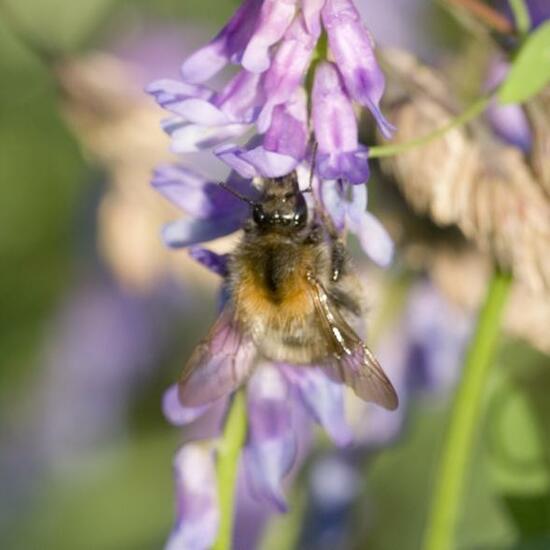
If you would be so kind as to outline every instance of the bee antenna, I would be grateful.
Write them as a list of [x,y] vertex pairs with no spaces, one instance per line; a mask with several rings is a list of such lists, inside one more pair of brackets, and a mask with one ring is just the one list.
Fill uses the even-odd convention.
[[258,204],[254,201],[243,195],[229,186],[224,182],[219,182],[219,185],[224,189],[239,199],[253,207],[257,205]]

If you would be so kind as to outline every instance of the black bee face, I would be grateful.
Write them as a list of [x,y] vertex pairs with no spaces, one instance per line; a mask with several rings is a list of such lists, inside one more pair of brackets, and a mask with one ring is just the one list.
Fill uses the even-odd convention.
[[297,229],[304,227],[307,221],[307,205],[303,195],[299,189],[296,174],[292,173],[284,177],[265,180],[263,195],[261,201],[253,206],[252,214],[254,222],[261,228],[267,230],[274,230]]

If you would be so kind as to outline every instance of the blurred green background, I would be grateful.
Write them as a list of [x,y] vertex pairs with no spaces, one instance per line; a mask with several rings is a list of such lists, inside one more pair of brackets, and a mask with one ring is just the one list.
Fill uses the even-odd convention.
[[[59,371],[52,371],[48,346],[60,310],[82,281],[117,281],[97,246],[98,206],[109,186],[107,170],[97,160],[83,152],[80,141],[61,113],[62,97],[53,67],[35,51],[51,52],[57,58],[75,58],[93,49],[104,49],[123,32],[138,36],[150,22],[170,25],[206,39],[224,22],[238,2],[213,0],[79,0],[14,0],[1,2],[0,21],[0,412],[2,423],[0,456],[0,547],[12,550],[41,549],[122,550],[160,548],[170,530],[174,514],[171,460],[182,436],[162,418],[160,403],[162,392],[176,377],[182,359],[212,319],[216,297],[213,285],[186,293],[185,284],[172,291],[182,293],[182,309],[172,312],[163,350],[152,355],[153,368],[136,376],[138,382],[120,398],[123,420],[109,433],[97,437],[66,459],[49,448],[57,446],[41,428],[47,413],[41,390],[54,384],[61,395],[74,390]],[[458,534],[459,549],[550,549],[550,360],[524,344],[503,340],[469,477]],[[356,549],[389,550],[419,548],[436,461],[449,407],[448,399],[415,402],[407,420],[405,433],[395,445],[364,458],[364,489],[352,519]],[[458,51],[462,43],[456,24],[437,12],[428,29],[436,43]],[[142,315],[165,317],[163,311],[154,311],[139,298]],[[69,418],[76,413],[69,407],[54,414]],[[82,416],[82,432],[87,430],[87,417]],[[78,347],[78,333],[75,329],[73,344]],[[125,299],[134,300],[132,290]]]

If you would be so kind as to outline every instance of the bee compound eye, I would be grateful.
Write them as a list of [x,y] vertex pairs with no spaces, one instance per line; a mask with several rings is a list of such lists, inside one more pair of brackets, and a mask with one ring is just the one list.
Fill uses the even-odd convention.
[[257,206],[254,206],[252,214],[253,214],[253,219],[257,224],[261,224],[265,222],[266,217],[262,207],[259,205],[255,205]]

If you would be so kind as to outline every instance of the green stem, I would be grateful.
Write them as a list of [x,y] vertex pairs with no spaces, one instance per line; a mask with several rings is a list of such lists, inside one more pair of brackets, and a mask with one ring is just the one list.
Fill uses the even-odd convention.
[[370,147],[369,152],[369,158],[376,158],[392,156],[406,152],[411,149],[425,145],[432,141],[441,137],[449,131],[465,124],[475,118],[487,108],[491,100],[492,96],[483,96],[473,103],[468,109],[445,125],[424,136],[403,143],[392,145]]
[[439,469],[436,475],[435,484],[424,540],[424,550],[451,550],[453,546],[454,532],[460,508],[460,502],[469,458],[473,445],[478,424],[483,397],[498,337],[501,317],[511,281],[510,276],[497,272],[491,280],[486,298],[479,315],[476,331],[467,354],[463,373],[451,414],[450,422],[444,443]]
[[510,0],[509,4],[512,10],[517,29],[522,36],[528,34],[530,30],[531,26],[531,22],[530,15],[528,9],[524,0]]
[[235,395],[225,424],[224,431],[218,450],[217,461],[217,471],[220,517],[220,524],[218,532],[218,537],[213,547],[214,550],[230,550],[233,530],[235,486],[239,459],[242,447],[244,443],[247,429],[246,402],[244,390],[239,390]]

